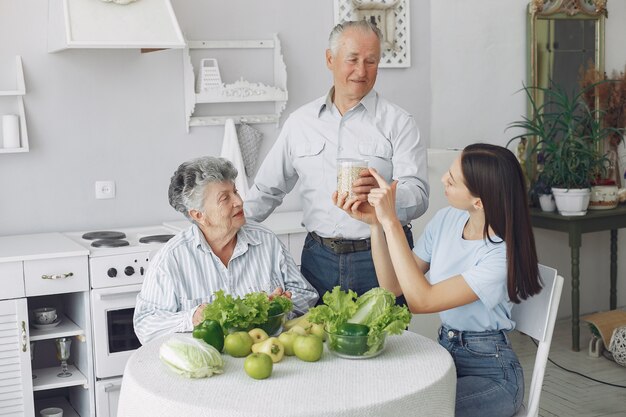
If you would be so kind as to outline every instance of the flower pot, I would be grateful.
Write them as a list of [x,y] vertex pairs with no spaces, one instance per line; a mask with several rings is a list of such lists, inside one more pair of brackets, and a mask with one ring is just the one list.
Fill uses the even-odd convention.
[[619,202],[618,193],[618,187],[615,185],[597,185],[591,187],[591,193],[590,198],[589,209],[595,210],[599,210],[612,209],[618,206]]
[[541,209],[546,212],[551,212],[555,211],[556,207],[556,204],[554,198],[552,194],[540,194],[539,197],[539,201]]
[[586,214],[590,199],[591,191],[589,188],[583,189],[577,189],[555,188],[553,186],[552,190],[557,208],[560,214],[564,216],[581,216]]

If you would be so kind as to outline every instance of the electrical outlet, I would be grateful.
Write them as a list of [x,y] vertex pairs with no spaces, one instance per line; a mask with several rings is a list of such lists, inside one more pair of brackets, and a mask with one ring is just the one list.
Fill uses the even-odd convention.
[[115,181],[95,181],[95,193],[96,199],[110,199],[115,198]]

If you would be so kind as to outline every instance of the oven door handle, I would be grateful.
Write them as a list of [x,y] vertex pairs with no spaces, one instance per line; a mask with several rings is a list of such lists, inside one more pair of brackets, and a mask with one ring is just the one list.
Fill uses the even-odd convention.
[[107,393],[121,390],[121,383],[117,384],[109,383],[104,386],[104,391]]
[[101,300],[107,300],[125,298],[132,296],[136,297],[139,293],[141,291],[131,291],[127,292],[120,293],[102,294],[96,294],[97,298]]

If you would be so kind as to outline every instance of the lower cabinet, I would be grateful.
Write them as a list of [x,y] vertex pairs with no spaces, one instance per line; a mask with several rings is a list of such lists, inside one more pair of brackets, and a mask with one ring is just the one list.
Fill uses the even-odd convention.
[[34,411],[31,372],[31,349],[29,343],[27,302],[25,298],[19,298],[0,301],[0,412],[4,415],[19,417],[25,416],[29,417],[34,416]]
[[[63,417],[94,417],[95,411],[93,384],[94,380],[88,271],[86,255],[0,263],[0,282],[7,283],[9,291],[0,293],[0,369],[0,415],[16,417],[38,417],[42,409],[53,407],[63,408]],[[36,312],[44,307],[48,313],[47,319],[35,320]]]

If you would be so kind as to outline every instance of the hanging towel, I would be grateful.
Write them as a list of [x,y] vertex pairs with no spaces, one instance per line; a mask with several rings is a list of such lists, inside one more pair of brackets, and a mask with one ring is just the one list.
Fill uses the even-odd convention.
[[246,169],[246,173],[249,178],[253,178],[256,172],[259,151],[263,136],[262,132],[244,123],[240,123],[237,132],[239,143],[242,153],[244,163]]
[[225,158],[232,162],[238,173],[235,184],[241,198],[245,200],[245,196],[248,190],[248,187],[245,167],[241,151],[234,122],[232,119],[227,119],[225,123],[225,129],[221,154],[221,157]]

